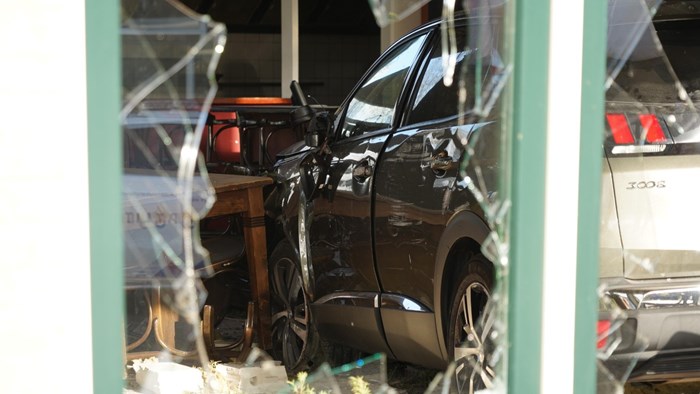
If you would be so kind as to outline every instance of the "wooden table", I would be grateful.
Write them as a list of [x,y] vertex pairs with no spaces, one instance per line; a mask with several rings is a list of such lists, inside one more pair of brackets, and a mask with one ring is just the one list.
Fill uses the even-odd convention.
[[259,177],[224,174],[209,174],[210,180],[216,192],[216,202],[206,216],[211,217],[234,214],[241,214],[243,219],[245,247],[249,270],[252,297],[255,304],[256,320],[255,325],[261,348],[270,349],[272,345],[271,330],[271,319],[266,237],[265,226],[265,212],[263,202],[262,187],[272,183],[272,179],[267,177]]
[[[249,268],[252,302],[248,312],[254,316],[253,326],[257,332],[260,348],[270,349],[272,345],[271,328],[271,319],[265,222],[265,213],[263,201],[262,188],[272,183],[272,178],[223,174],[209,174],[210,181],[216,193],[216,201],[206,216],[207,218],[234,214],[240,214],[243,220],[245,249]],[[162,301],[165,289],[158,287],[151,290],[147,300],[149,313],[146,330],[139,339],[131,343],[125,343],[125,359],[151,357],[159,352],[134,352],[154,331],[156,340],[164,350],[181,357],[188,357],[196,354],[191,351],[178,350],[175,345],[175,324],[180,317],[177,311]],[[208,330],[212,331],[211,325],[207,325]],[[172,298],[173,294],[168,294],[167,298]],[[213,333],[208,332],[210,340]],[[142,288],[137,286],[133,289]],[[140,175],[144,174],[133,172]]]

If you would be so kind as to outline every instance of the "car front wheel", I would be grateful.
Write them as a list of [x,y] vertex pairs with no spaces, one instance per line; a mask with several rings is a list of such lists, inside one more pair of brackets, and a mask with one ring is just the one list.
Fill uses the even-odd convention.
[[303,285],[299,262],[295,251],[288,242],[282,241],[275,249],[270,258],[270,267],[272,322],[272,337],[273,343],[272,354],[274,358],[282,361],[289,372],[296,372],[311,367],[312,359],[316,352],[314,332],[311,320],[310,301]]
[[487,269],[490,265],[487,259],[481,254],[476,254],[471,257],[459,276],[460,280],[452,296],[450,316],[448,351],[452,360],[456,362],[455,381],[459,393],[473,393],[479,390],[492,387],[494,374],[488,362],[488,353],[487,336],[489,332],[488,319],[484,319],[487,308],[487,304],[491,296],[492,282],[492,276]]

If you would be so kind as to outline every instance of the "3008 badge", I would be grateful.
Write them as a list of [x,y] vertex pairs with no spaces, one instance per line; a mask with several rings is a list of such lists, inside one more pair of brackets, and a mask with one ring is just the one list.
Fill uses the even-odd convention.
[[659,181],[645,181],[631,182],[627,182],[627,186],[626,189],[642,189],[663,188],[667,187],[664,180]]

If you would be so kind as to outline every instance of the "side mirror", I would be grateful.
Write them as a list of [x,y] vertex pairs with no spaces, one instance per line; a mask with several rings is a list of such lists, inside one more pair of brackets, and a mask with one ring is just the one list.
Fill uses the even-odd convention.
[[318,134],[315,134],[307,133],[304,138],[305,142],[305,145],[314,148],[316,148],[320,146],[320,139]]
[[316,113],[309,105],[299,83],[295,80],[290,83],[290,88],[292,92],[292,102],[300,107],[293,110],[290,114],[292,126],[296,126],[308,122],[308,125],[304,136],[305,144],[310,147],[319,147],[329,132],[331,124],[330,114],[326,111]]
[[315,113],[308,125],[307,131],[305,135],[305,142],[307,146],[314,147],[318,147],[328,134],[332,122],[328,112],[324,111],[324,112]]

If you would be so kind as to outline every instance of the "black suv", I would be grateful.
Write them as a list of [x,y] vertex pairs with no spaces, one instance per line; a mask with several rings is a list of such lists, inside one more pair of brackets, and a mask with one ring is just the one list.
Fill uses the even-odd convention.
[[[478,352],[461,346],[490,299],[495,267],[482,253],[482,246],[491,232],[475,195],[468,190],[472,179],[479,179],[495,193],[499,149],[497,124],[491,119],[460,112],[458,74],[483,76],[485,80],[496,80],[504,71],[494,51],[465,51],[469,19],[463,19],[457,23],[456,82],[447,88],[442,79],[444,75],[439,22],[429,24],[412,32],[393,45],[374,64],[331,119],[316,113],[309,129],[319,133],[279,154],[276,166],[277,186],[265,203],[268,215],[274,218],[283,237],[269,257],[275,352],[290,370],[309,367],[317,353],[319,336],[367,352],[384,352],[393,358],[433,368],[443,368],[457,355]],[[481,174],[464,177],[460,170],[470,139],[480,134],[478,151]],[[474,108],[474,96],[462,102],[462,108]]]
[[[495,265],[485,255],[496,214],[484,209],[499,209],[499,166],[502,161],[503,135],[498,117],[498,93],[508,71],[497,52],[498,21],[462,17],[455,22],[455,52],[444,61],[440,22],[430,23],[403,37],[377,60],[332,118],[300,110],[297,119],[311,119],[309,138],[279,155],[275,170],[279,182],[265,205],[282,238],[270,256],[274,343],[277,354],[290,369],[307,368],[314,360],[322,338],[368,352],[383,352],[398,360],[441,369],[451,360],[469,358],[482,365],[480,380],[491,380],[484,335],[476,321],[488,311],[487,304],[494,296]],[[666,1],[659,7],[653,25],[645,1],[611,1],[609,20],[606,137],[600,154],[603,159],[600,271],[604,297],[600,327],[618,329],[614,338],[600,341],[601,353],[626,364],[618,369],[629,372],[628,363],[641,358],[633,379],[663,379],[700,372],[699,284],[700,258],[696,233],[690,230],[700,219],[691,201],[700,191],[692,178],[700,175],[699,135],[700,67],[698,1]],[[454,64],[454,84],[444,84],[445,64]]]

